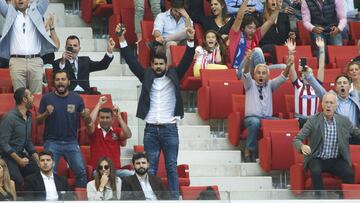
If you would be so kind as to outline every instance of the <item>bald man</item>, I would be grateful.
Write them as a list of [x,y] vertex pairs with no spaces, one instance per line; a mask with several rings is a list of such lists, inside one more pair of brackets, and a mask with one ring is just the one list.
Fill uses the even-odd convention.
[[[331,91],[324,94],[322,104],[323,112],[318,113],[310,117],[304,126],[300,131],[298,135],[294,138],[293,143],[298,152],[304,155],[304,168],[305,170],[309,169],[312,174],[313,189],[317,197],[321,197],[322,193],[319,191],[323,190],[323,185],[321,173],[326,172],[333,174],[341,178],[343,183],[354,183],[354,174],[351,163],[349,148],[349,138],[353,136],[360,138],[360,130],[356,127],[354,127],[351,121],[346,117],[335,113],[337,106],[337,97],[336,93]],[[308,145],[302,143],[306,138],[308,141]]]

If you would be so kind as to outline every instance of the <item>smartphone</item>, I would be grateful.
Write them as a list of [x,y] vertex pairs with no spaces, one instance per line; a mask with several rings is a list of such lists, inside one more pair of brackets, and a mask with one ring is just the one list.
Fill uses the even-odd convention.
[[120,31],[116,32],[116,34],[119,38],[121,36],[124,30],[125,26],[124,24],[120,24]]
[[66,51],[71,52],[73,52],[73,47],[72,46],[68,46],[67,48],[66,46]]
[[308,71],[306,69],[307,62],[307,58],[300,58],[300,65],[303,69],[304,72]]

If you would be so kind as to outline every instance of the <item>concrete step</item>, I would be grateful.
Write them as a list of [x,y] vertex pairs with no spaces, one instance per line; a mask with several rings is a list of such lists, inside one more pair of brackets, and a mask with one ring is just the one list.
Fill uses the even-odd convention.
[[201,150],[193,151],[185,150],[181,150],[179,151],[178,160],[178,164],[207,164],[212,163],[225,164],[229,164],[240,163],[241,161],[241,153],[238,151],[227,151],[217,150],[205,151]]
[[184,115],[184,119],[183,119],[178,123],[181,125],[209,125],[209,122],[207,121],[202,120],[199,116],[198,113],[185,113]]
[[61,42],[65,42],[64,39],[66,39],[69,35],[73,35],[75,34],[80,40],[80,45],[83,46],[81,42],[82,42],[82,39],[93,39],[93,35],[92,28],[90,27],[57,27],[56,30],[58,36],[61,41]]
[[[211,163],[210,162],[207,164],[193,163],[189,164],[190,174],[191,177],[203,177],[212,176],[221,177],[252,176],[265,176],[270,174],[263,172],[261,168],[258,163],[239,163],[223,164],[215,162]],[[203,169],[206,168],[206,170]]]
[[47,10],[46,9],[45,16],[44,14],[45,20],[49,15],[50,14],[54,14],[55,20],[54,24],[56,28],[61,27],[65,27],[66,23],[65,18],[65,8],[63,3],[50,3]]
[[[248,190],[240,191],[235,191],[225,192],[221,193],[221,197],[222,199],[226,198],[232,200],[233,203],[233,200],[265,200],[269,201],[274,200],[286,200],[286,203],[287,202],[292,199],[298,199],[299,197],[294,196],[290,190],[286,189],[272,189],[270,190],[254,190],[250,191]],[[309,194],[309,199],[313,199],[314,197]],[[302,200],[295,200],[300,202]]]
[[89,25],[84,22],[81,17],[82,16],[76,15],[65,15],[65,23],[64,27],[88,27]]
[[[218,186],[220,191],[260,191],[268,191],[272,190],[272,179],[270,176],[254,177],[214,177],[208,176],[210,177],[191,177],[190,180],[190,185],[197,186],[219,185]],[[206,168],[203,169],[206,170]]]
[[100,89],[107,90],[111,90],[115,91],[112,93],[116,94],[116,91],[119,89],[133,88],[137,88],[137,86],[141,85],[141,84],[137,78],[133,76],[91,76],[90,79],[93,85],[99,88]]

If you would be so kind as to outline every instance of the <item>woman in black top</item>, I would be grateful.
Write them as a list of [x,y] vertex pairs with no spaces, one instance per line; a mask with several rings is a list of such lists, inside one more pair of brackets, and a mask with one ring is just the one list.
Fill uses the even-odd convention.
[[14,180],[13,182],[10,178],[10,177],[7,165],[3,159],[0,159],[0,201],[11,201],[16,200],[16,193]]
[[[277,45],[284,45],[285,42],[288,37],[293,38],[295,37],[294,33],[290,31],[290,24],[288,15],[284,13],[280,13],[275,21],[275,22],[270,28],[266,34],[265,34],[260,42],[260,46],[264,53],[265,52],[270,52],[272,55],[272,62],[275,63],[280,63],[282,62],[277,62],[276,59],[274,52],[274,46]],[[279,6],[277,0],[266,0],[265,5],[263,17],[265,23],[269,18],[273,11],[274,12],[276,7]]]
[[[194,14],[196,19],[198,19],[202,27],[203,27],[204,33],[208,31],[209,30],[213,30],[220,34],[226,43],[228,40],[228,35],[231,27],[234,21],[233,17],[228,16],[227,11],[226,4],[224,0],[207,0],[210,2],[212,15],[208,16],[203,16],[205,15],[201,14],[205,12],[198,12],[198,14]],[[189,5],[190,7],[193,3],[192,1],[189,1]],[[194,4],[196,2],[198,1],[194,1]],[[201,9],[203,10],[203,6]]]

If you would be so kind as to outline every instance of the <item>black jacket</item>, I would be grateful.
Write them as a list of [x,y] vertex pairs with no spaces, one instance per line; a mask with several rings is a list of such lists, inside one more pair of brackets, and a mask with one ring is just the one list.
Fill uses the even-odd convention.
[[[155,73],[150,67],[145,69],[139,63],[135,57],[132,53],[131,49],[128,46],[120,49],[122,55],[126,61],[129,66],[131,70],[140,81],[142,83],[142,87],[138,105],[136,117],[144,119],[148,113],[150,108],[150,92],[153,82],[156,77]],[[179,116],[182,118],[184,114],[183,104],[180,91],[180,87],[179,83],[190,66],[192,62],[194,54],[195,48],[187,46],[186,50],[181,61],[178,66],[179,67],[169,68],[166,74],[171,80],[175,86],[175,90],[176,102],[175,107],[174,116]]]
[[[145,195],[143,191],[139,181],[135,173],[134,175],[125,177],[122,182],[122,187],[121,200],[145,200]],[[148,173],[149,182],[153,191],[155,194],[158,200],[169,200],[170,196],[168,191],[163,185],[160,178],[157,176],[153,176],[149,174]]]
[[[66,61],[64,70],[68,72],[70,76],[70,79],[71,83],[69,89],[70,90],[74,90],[77,85],[78,85],[83,88],[85,92],[90,92],[90,88],[89,79],[90,72],[93,72],[107,69],[114,57],[110,58],[106,53],[104,57],[101,61],[92,61],[89,57],[83,56],[78,57],[78,78],[75,77],[75,74],[70,62],[68,60]],[[60,70],[60,60],[62,59],[58,59],[54,62],[53,67],[54,73],[55,73]]]
[[[42,176],[41,176],[40,172],[38,172],[28,176],[24,179],[24,191],[26,192],[25,196],[27,197],[26,200],[38,201],[41,200],[46,200],[46,192],[45,187]],[[58,192],[59,200],[65,200],[63,199],[69,200],[73,199],[73,195],[71,194],[61,193],[61,191],[69,191],[69,189],[66,178],[61,176],[59,176],[54,173],[54,181]]]

